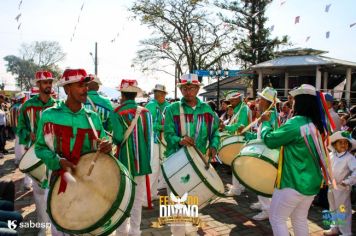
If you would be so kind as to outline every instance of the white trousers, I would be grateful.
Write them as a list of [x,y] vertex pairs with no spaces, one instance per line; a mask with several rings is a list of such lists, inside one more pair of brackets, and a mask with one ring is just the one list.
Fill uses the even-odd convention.
[[130,214],[130,218],[128,218],[120,225],[116,231],[116,235],[119,236],[139,236],[141,235],[140,224],[141,226],[142,209],[142,205],[145,197],[143,193],[146,189],[145,182],[146,184],[145,176],[136,176],[135,179],[134,179],[137,185],[136,185],[134,201]]
[[14,147],[15,155],[15,164],[19,164],[23,155],[25,152],[25,145],[23,145],[19,144],[19,138],[16,134],[15,137],[15,149]]
[[[39,187],[40,186],[36,183],[38,182],[33,181],[33,187],[32,185],[33,190],[33,194],[36,208],[37,220],[37,222],[42,223],[49,223],[50,221],[46,210],[47,208],[47,197],[46,190]],[[40,235],[45,235],[45,229],[42,229],[39,234]]]
[[[328,191],[328,199],[330,208],[330,212],[334,212],[341,215],[346,215],[346,219],[339,219],[343,222],[342,223],[341,225],[331,225],[332,228],[338,228],[341,233],[346,236],[350,235],[351,236],[352,234],[352,228],[351,230],[352,222],[352,208],[350,194],[351,190],[344,190],[340,189],[336,190],[332,189]],[[345,206],[345,210],[344,212],[340,212],[340,208],[341,204]]]
[[295,236],[309,236],[308,223],[307,218],[309,209],[314,198],[314,196],[309,196],[303,195],[293,189],[289,188],[284,189],[275,189],[273,193],[271,205],[270,207],[269,218],[272,228],[274,236],[289,236],[287,224],[288,217],[292,218],[291,219],[292,225]]
[[261,203],[261,210],[266,212],[269,213],[271,202],[271,198],[269,198],[258,195],[257,197],[259,202]]

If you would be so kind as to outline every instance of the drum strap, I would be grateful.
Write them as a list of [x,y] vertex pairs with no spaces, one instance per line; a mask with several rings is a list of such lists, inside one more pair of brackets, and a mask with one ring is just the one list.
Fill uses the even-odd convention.
[[120,145],[121,146],[125,143],[131,133],[133,129],[136,125],[139,117],[143,109],[143,107],[139,106],[137,106],[136,112],[135,116],[130,125],[126,131],[124,135],[124,138]]
[[236,112],[232,118],[231,118],[229,123],[227,124],[230,125],[232,124],[235,123],[235,121],[239,115],[242,108],[243,108],[244,104],[241,104],[241,106],[237,113]]
[[96,113],[97,113],[97,108],[93,102],[88,95],[87,98],[90,104],[93,108]]
[[183,137],[187,134],[186,131],[186,127],[185,120],[184,111],[182,106],[180,103],[180,118],[181,132],[181,136]]

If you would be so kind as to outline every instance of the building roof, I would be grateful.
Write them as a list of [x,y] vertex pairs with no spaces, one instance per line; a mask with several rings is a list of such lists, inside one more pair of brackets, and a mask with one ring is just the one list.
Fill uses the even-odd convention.
[[348,61],[317,55],[303,55],[299,56],[284,56],[274,59],[257,64],[251,67],[254,69],[273,68],[280,67],[286,67],[309,66],[342,66],[356,68],[356,63]]

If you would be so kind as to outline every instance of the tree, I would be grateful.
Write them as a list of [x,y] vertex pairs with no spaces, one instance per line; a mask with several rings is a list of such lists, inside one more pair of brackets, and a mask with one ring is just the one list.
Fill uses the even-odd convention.
[[58,42],[52,41],[43,41],[39,42],[38,41],[28,44],[22,44],[20,50],[21,57],[13,55],[9,55],[3,58],[7,63],[7,71],[11,73],[16,76],[17,85],[22,89],[29,90],[32,86],[31,81],[34,77],[36,71],[41,70],[46,70],[51,71],[55,78],[59,78],[61,74],[61,69],[55,64],[64,59],[65,55],[60,46]]
[[21,56],[26,60],[32,60],[33,62],[41,67],[50,67],[61,61],[65,58],[65,53],[63,52],[61,47],[57,41],[36,41],[29,44],[25,43],[21,45],[20,52]]
[[[248,69],[251,66],[271,59],[275,57],[275,50],[281,45],[289,44],[287,36],[283,36],[281,39],[277,38],[271,38],[271,30],[265,26],[267,19],[265,16],[266,6],[272,2],[272,0],[240,0],[242,1],[217,2],[216,5],[224,10],[227,10],[233,13],[232,17],[227,17],[221,13],[219,15],[224,22],[229,24],[237,30],[239,30],[243,33],[239,40],[235,44],[236,51],[235,58],[241,64],[244,69]],[[257,91],[257,76],[253,76],[253,91]]]
[[233,46],[232,40],[229,36],[229,31],[222,27],[218,19],[213,19],[212,15],[207,13],[203,0],[136,0],[130,10],[141,22],[153,30],[153,36],[140,42],[142,48],[137,53],[134,63],[141,65],[143,71],[161,71],[172,74],[166,70],[165,66],[175,66],[178,73],[178,76],[187,71],[192,72],[197,69],[207,69],[218,64],[220,66],[225,63],[230,61],[229,55],[236,50]]
[[16,75],[15,79],[17,83],[21,90],[23,89],[28,90],[32,87],[31,83],[31,79],[33,78],[36,71],[40,69],[40,67],[30,60],[24,60],[18,57],[13,55],[9,55],[9,56],[4,57],[4,59],[7,63],[7,72],[9,72],[13,75]]

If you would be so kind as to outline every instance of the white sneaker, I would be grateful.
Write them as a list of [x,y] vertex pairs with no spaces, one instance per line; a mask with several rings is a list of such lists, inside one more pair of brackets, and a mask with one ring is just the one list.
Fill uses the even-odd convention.
[[259,202],[257,202],[250,205],[250,207],[251,209],[256,210],[262,210],[262,204]]
[[258,214],[252,217],[252,219],[259,221],[265,220],[269,218],[268,213],[265,211],[263,211]]

